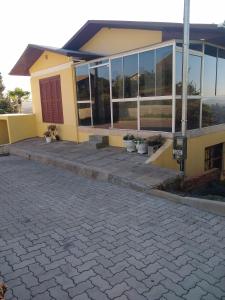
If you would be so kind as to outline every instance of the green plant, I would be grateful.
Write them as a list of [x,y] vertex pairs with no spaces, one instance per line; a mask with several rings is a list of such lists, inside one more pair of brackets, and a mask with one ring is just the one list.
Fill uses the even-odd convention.
[[50,132],[52,139],[54,139],[58,141],[60,140],[60,136],[58,134],[56,125],[52,124],[51,123],[48,127],[48,131]]
[[164,138],[160,135],[156,135],[158,136],[154,136],[147,139],[147,142],[148,146],[158,146],[160,147],[164,142]]
[[134,140],[135,139],[133,135],[129,134],[128,134],[124,136],[123,139],[123,140],[127,141],[130,140]]
[[146,143],[146,139],[139,137],[138,136],[135,140],[135,143],[138,144],[142,144]]
[[45,131],[43,135],[45,136],[43,137],[51,137],[52,136],[50,131]]

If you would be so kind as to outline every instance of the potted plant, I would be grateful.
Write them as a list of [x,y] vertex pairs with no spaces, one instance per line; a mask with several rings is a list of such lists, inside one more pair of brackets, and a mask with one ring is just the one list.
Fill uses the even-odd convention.
[[50,131],[48,129],[45,133],[44,131],[44,135],[46,142],[47,143],[51,143],[52,139],[52,136]]
[[134,142],[134,140],[135,140],[133,135],[127,134],[127,135],[123,137],[124,144],[127,150],[127,152],[132,152],[136,151],[136,146]]
[[147,144],[145,139],[143,138],[137,138],[136,141],[136,147],[137,151],[139,154],[143,154],[147,153]]
[[147,142],[148,150],[148,155],[150,156],[160,148],[164,142],[164,140],[161,135],[157,135],[159,136],[153,136],[155,137],[148,138]]

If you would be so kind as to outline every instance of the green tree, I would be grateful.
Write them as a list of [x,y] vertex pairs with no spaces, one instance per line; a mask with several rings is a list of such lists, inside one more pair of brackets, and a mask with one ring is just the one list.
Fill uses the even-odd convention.
[[3,92],[5,88],[5,85],[4,87],[2,76],[0,71],[0,99],[3,99],[4,97]]
[[14,107],[17,107],[17,109],[21,114],[22,106],[22,102],[26,100],[28,100],[30,93],[29,91],[25,91],[22,89],[17,87],[13,90],[9,90],[8,93],[8,97],[11,101]]

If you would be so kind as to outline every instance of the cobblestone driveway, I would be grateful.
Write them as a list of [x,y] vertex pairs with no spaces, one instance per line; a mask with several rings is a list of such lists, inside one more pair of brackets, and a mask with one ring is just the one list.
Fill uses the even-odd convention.
[[37,300],[58,299],[62,300],[71,299],[118,299],[122,300],[157,299],[211,299],[225,299],[225,218],[191,208],[155,198],[135,191],[101,182],[93,181],[79,177],[67,171],[11,156],[0,159],[0,279],[8,283],[9,289],[5,299]]

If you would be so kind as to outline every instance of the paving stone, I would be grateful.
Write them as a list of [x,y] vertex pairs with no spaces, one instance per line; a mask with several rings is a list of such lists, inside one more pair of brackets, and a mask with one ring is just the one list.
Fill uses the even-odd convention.
[[73,277],[74,282],[77,284],[81,282],[85,281],[90,278],[96,275],[92,270],[88,270],[90,271],[85,271],[81,273],[80,274]]
[[210,285],[209,283],[205,281],[202,281],[197,284],[200,287],[204,290],[211,294],[213,294],[216,298],[220,299],[223,297],[221,296],[225,296],[224,291],[223,291],[219,288],[215,286]]
[[176,293],[169,291],[171,292],[167,292],[169,293],[164,294],[162,299],[167,300],[178,300],[182,299],[175,294]]
[[117,273],[111,277],[107,278],[107,279],[112,286],[113,286],[124,281],[126,279],[130,277],[130,276],[127,271],[122,271]]
[[162,285],[169,290],[174,292],[176,295],[181,297],[183,295],[187,293],[187,291],[179,284],[175,284],[177,283],[172,282],[172,280],[171,280],[167,278],[168,279],[166,279],[162,281],[161,282]]
[[200,298],[208,293],[199,287],[197,286],[193,288],[194,289],[189,290],[189,292],[185,295],[183,297],[188,300],[198,299],[202,299]]
[[98,276],[93,277],[90,279],[93,285],[98,287],[100,290],[104,292],[106,290],[111,288],[111,287],[108,281],[103,279],[100,275],[96,275]]
[[198,282],[202,280],[193,274],[190,274],[190,275],[184,278],[185,279],[178,283],[187,291],[195,287]]
[[32,294],[33,295],[34,295],[46,292],[49,288],[54,287],[57,285],[56,281],[54,279],[50,279],[50,280],[45,281],[40,284],[37,286],[35,286],[30,289]]
[[120,283],[116,285],[111,289],[107,290],[106,292],[110,299],[112,299],[120,296],[126,291],[130,289],[130,288],[125,282],[121,282],[123,283]]
[[130,290],[125,292],[125,295],[127,295],[127,299],[132,300],[147,300],[145,299],[147,298],[142,295],[138,293],[136,289],[130,289]]
[[30,288],[39,284],[37,279],[38,278],[34,277],[32,273],[27,273],[29,274],[22,275],[22,280],[25,284],[27,288]]
[[165,269],[160,269],[160,271],[159,272],[164,276],[168,278],[174,282],[175,283],[177,283],[181,281],[182,279],[182,277],[174,272],[169,271],[168,269],[164,268]]
[[89,289],[93,287],[92,283],[88,280],[84,281],[86,282],[82,282],[76,285],[74,286],[76,287],[70,288],[67,290],[70,296],[73,297],[80,295],[84,293]]
[[97,264],[96,260],[90,260],[88,261],[83,264],[78,266],[77,268],[78,272],[81,272],[89,270],[93,268],[94,265],[95,267],[98,263]]
[[[98,299],[105,298],[121,300],[156,299],[201,299],[225,299],[225,251],[224,218],[189,207],[177,204],[132,190],[128,187],[121,187],[106,182],[87,179],[65,170],[51,166],[47,166],[11,155],[6,158],[1,158],[0,178],[1,182],[0,205],[4,212],[1,217],[0,225],[7,229],[0,235],[0,280],[9,284],[7,300],[16,300],[15,290],[18,300],[31,299],[37,300],[60,299]],[[129,169],[135,163],[136,155],[132,156],[132,163],[126,160],[127,154],[123,152],[123,158],[115,160],[119,164],[124,164],[123,168]],[[92,162],[99,155],[107,155],[107,160],[112,155],[109,148],[92,154]],[[63,157],[61,150],[61,142],[51,146],[56,147],[54,156]],[[73,158],[73,151],[79,152],[74,145],[66,154]],[[44,145],[42,152],[46,152],[47,147]]]
[[87,291],[88,294],[91,299],[96,300],[109,300],[109,299],[106,295],[106,294],[101,291],[96,287],[95,287],[93,288],[92,288],[88,290]]
[[29,290],[25,287],[26,286],[22,284],[22,285],[14,287],[13,290],[13,292],[14,296],[18,298],[18,299],[29,300],[31,299],[31,295]]
[[159,299],[168,291],[165,287],[160,284],[159,285],[152,287],[149,292],[145,293],[144,292],[144,296],[148,299],[154,300]]
[[129,277],[131,278],[128,278],[125,280],[130,287],[134,289],[139,293],[142,294],[148,290],[148,288],[145,284],[141,282],[136,280],[137,279],[133,277]]
[[55,277],[57,283],[59,283],[65,290],[69,288],[74,287],[74,282],[64,274],[60,275]]
[[37,295],[32,298],[32,300],[52,300],[52,298],[49,293],[50,292],[44,292],[46,293],[42,293]]
[[62,300],[69,300],[71,299],[69,295],[69,294],[64,291],[58,286],[52,288],[51,289],[50,287],[49,292],[52,297],[54,297],[54,299],[60,300],[64,299]]
[[90,299],[87,294],[88,293],[83,293],[77,296],[73,297],[73,300],[90,300]]

